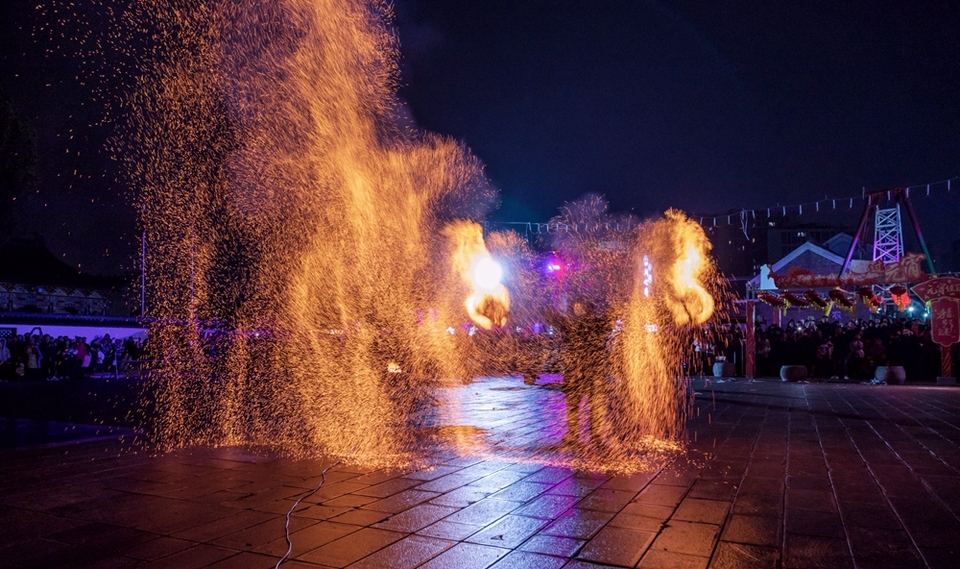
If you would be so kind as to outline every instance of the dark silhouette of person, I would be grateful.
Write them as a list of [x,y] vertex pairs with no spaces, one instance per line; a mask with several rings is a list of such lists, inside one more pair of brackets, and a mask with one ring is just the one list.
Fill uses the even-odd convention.
[[553,325],[562,334],[561,355],[563,378],[561,389],[566,398],[567,432],[563,439],[564,446],[580,447],[579,439],[581,419],[579,409],[583,398],[587,398],[588,412],[587,430],[594,445],[601,445],[605,419],[605,382],[607,363],[607,341],[610,331],[606,319],[598,313],[591,301],[580,299],[570,305],[566,316],[557,318]]

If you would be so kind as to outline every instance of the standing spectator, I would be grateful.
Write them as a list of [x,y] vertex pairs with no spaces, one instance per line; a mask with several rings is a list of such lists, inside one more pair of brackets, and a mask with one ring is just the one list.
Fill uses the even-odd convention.
[[11,361],[12,357],[5,338],[0,340],[0,380],[5,380],[12,376]]
[[849,345],[849,354],[847,360],[847,372],[846,379],[864,379],[866,376],[866,356],[863,343],[859,332],[854,334],[853,339]]
[[834,379],[836,376],[834,369],[833,351],[834,347],[833,343],[829,340],[825,340],[817,347],[816,362],[814,365],[813,377]]
[[42,356],[34,338],[30,337],[27,341],[24,353],[25,379],[32,381],[42,379],[42,370],[41,372]]

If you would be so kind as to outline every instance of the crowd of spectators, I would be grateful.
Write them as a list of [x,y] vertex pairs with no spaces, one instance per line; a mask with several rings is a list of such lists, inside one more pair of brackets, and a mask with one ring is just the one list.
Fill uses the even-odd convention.
[[[884,316],[873,319],[853,319],[845,323],[824,317],[819,319],[791,320],[782,326],[756,324],[755,333],[756,377],[777,377],[782,365],[804,365],[811,378],[865,380],[873,378],[877,366],[903,366],[907,379],[932,380],[940,375],[941,348],[931,340],[930,327],[919,319],[893,318]],[[745,342],[743,330],[735,326],[721,328],[714,349],[707,354],[715,362],[718,355],[737,364],[738,373],[742,374]]]
[[30,333],[0,339],[0,380],[10,381],[75,380],[91,374],[102,373],[121,373],[129,362],[142,359],[145,350],[144,341],[133,337],[125,339],[111,338],[109,334],[95,337],[88,341],[86,337],[53,336],[40,333]]

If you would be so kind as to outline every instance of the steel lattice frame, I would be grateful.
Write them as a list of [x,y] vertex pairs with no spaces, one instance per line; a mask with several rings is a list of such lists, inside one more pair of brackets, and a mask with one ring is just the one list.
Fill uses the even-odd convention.
[[886,209],[877,208],[875,215],[875,235],[873,251],[873,261],[881,261],[885,263],[895,263],[899,261],[903,253],[903,242],[899,203],[895,207]]

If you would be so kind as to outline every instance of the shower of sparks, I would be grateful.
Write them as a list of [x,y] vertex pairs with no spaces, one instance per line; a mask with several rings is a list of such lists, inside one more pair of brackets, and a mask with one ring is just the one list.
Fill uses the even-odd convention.
[[[577,298],[591,299],[610,326],[598,373],[605,386],[601,449],[548,451],[517,443],[508,453],[578,467],[626,471],[644,469],[682,447],[689,396],[683,366],[701,324],[710,320],[717,292],[707,239],[698,226],[676,211],[644,224],[628,219],[614,232],[605,203],[595,197],[564,207],[555,223],[587,229],[555,234],[556,270],[543,275],[530,246],[515,232],[484,233],[475,220],[496,197],[476,157],[454,140],[415,129],[397,95],[399,54],[387,2],[355,0],[265,0],[251,4],[216,0],[134,0],[117,13],[107,3],[96,5],[113,26],[100,38],[86,28],[79,41],[99,70],[111,50],[127,91],[120,99],[99,95],[120,133],[111,148],[126,164],[146,237],[145,260],[152,369],[142,396],[150,442],[161,450],[196,444],[262,446],[295,456],[334,455],[371,466],[414,464],[434,442],[465,453],[477,451],[476,431],[463,423],[468,414],[457,400],[444,401],[441,386],[486,374],[522,374],[526,380],[556,369],[564,345],[547,321]],[[72,3],[58,3],[47,12],[62,22],[71,21]]]

